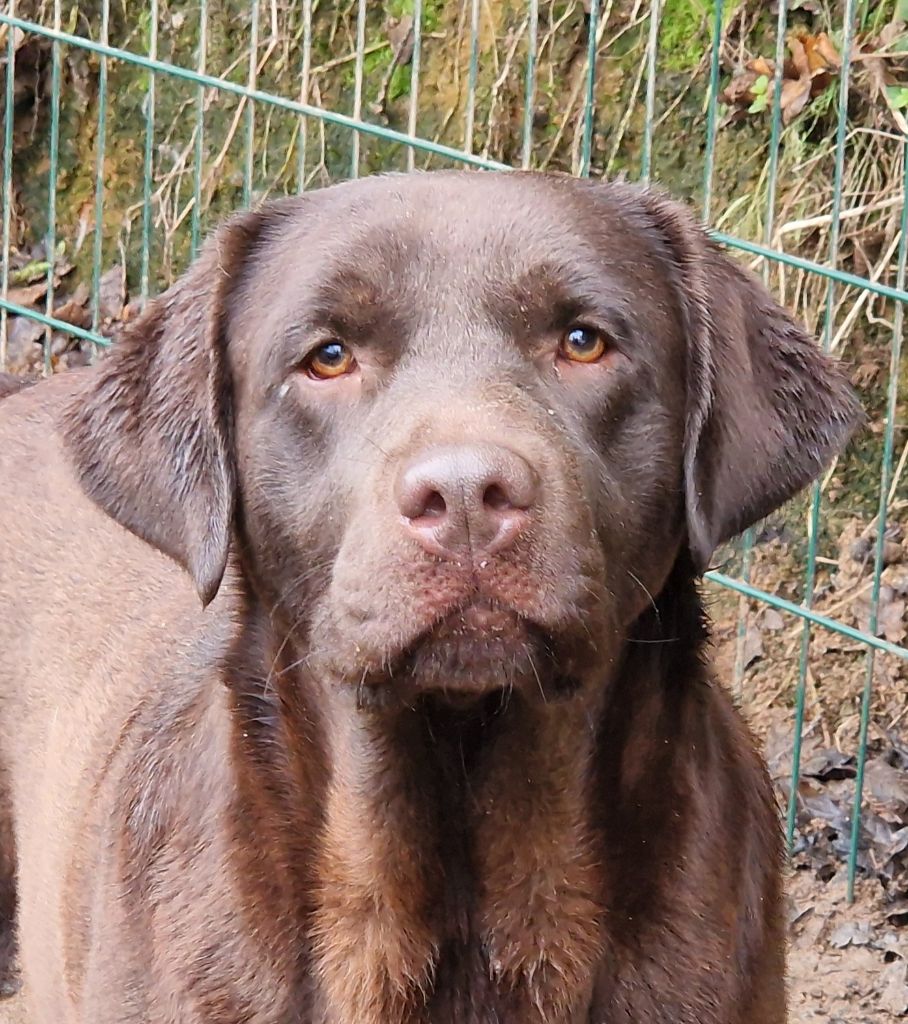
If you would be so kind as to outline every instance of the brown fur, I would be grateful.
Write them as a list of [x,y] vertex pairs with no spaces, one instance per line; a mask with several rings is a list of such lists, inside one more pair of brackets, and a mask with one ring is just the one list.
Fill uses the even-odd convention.
[[[21,959],[34,1024],[782,1024],[785,1015],[781,846],[771,786],[745,726],[702,662],[707,636],[696,580],[719,544],[813,480],[846,439],[858,415],[845,382],[759,284],[711,244],[686,210],[653,191],[541,176],[446,173],[369,179],[274,204],[230,220],[179,283],[147,309],[103,362],[10,396],[0,407],[0,750],[18,861]],[[480,549],[468,517],[444,554],[431,553],[397,503],[403,468],[454,449],[479,468],[529,466],[534,496],[514,511],[507,546]],[[358,371],[325,387],[298,370],[308,350],[330,336],[354,348]],[[611,338],[608,359],[587,367],[558,360],[557,338],[576,321],[600,327]],[[14,904],[9,856],[0,901],[9,934]]]

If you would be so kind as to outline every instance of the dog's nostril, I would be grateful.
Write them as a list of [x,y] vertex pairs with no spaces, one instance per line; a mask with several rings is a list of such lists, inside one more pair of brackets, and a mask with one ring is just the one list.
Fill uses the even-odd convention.
[[486,507],[496,511],[502,511],[512,508],[513,504],[503,488],[499,484],[495,483],[487,487],[483,495],[483,503]]
[[433,491],[426,497],[421,515],[428,518],[441,518],[447,513],[447,506],[444,498],[440,492]]
[[431,554],[456,559],[496,553],[509,546],[532,519],[528,514],[537,503],[539,480],[532,466],[517,453],[499,444],[452,444],[430,447],[402,467],[394,485],[396,503],[410,537]]

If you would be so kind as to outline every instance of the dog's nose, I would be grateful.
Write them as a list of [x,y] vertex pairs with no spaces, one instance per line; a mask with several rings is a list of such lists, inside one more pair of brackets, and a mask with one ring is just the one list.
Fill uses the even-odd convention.
[[403,468],[396,483],[396,499],[409,533],[429,552],[448,558],[476,557],[493,554],[509,546],[528,520],[528,513],[537,499],[538,479],[530,464],[514,451],[500,445],[477,444],[441,446],[427,449]]

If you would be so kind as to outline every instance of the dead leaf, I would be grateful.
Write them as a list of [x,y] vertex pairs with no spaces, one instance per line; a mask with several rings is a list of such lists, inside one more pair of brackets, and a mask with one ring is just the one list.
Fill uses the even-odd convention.
[[908,1011],[908,964],[903,958],[894,961],[885,967],[881,973],[880,980],[884,987],[880,1000],[880,1007],[892,1014],[893,1018],[905,1015]]
[[[783,65],[780,106],[783,122],[787,124],[803,111],[809,102],[824,90],[841,65],[841,58],[827,34],[822,32],[815,34],[792,34],[788,39],[789,57]],[[758,113],[770,107],[775,91],[775,61],[759,56],[747,62],[743,70],[735,74],[721,96],[722,101],[737,108],[739,112]]]
[[34,284],[26,286],[9,288],[8,293],[8,300],[22,306],[31,306],[43,297],[47,292],[47,280],[45,279]]
[[888,642],[899,644],[906,637],[906,628],[904,619],[906,604],[904,599],[896,599],[883,604],[882,600],[878,613],[878,631]]
[[766,608],[762,617],[762,624],[764,628],[773,631],[781,630],[784,626],[784,619],[778,611],[772,608]]
[[743,660],[744,668],[748,667],[754,662],[762,657],[764,652],[764,646],[762,636],[762,632],[752,619],[748,624],[744,640],[743,649]]
[[841,949],[850,945],[857,946],[865,946],[870,944],[871,938],[871,929],[868,922],[843,922],[830,934],[829,943],[835,948]]
[[13,317],[8,324],[8,340],[7,349],[8,369],[14,372],[22,372],[30,367],[30,360],[34,353],[36,344],[44,337],[45,328],[35,320],[27,317]]
[[415,43],[413,16],[405,15],[398,19],[390,18],[387,23],[387,36],[392,49],[392,59],[383,79],[377,96],[374,102],[370,103],[370,108],[374,114],[387,119],[387,107],[392,79],[397,68],[406,66],[412,59]]
[[[28,38],[25,31],[15,25],[12,30],[13,47],[14,51],[18,51]],[[8,25],[0,25],[0,48],[6,50],[9,30]]]
[[734,74],[731,80],[720,95],[720,100],[728,105],[738,107],[748,107],[754,102],[756,95],[752,90],[760,75],[752,70],[745,70]]
[[853,383],[860,388],[866,388],[876,380],[881,374],[882,368],[876,363],[867,361],[860,364],[853,372],[851,378]]
[[904,815],[908,809],[908,779],[904,771],[897,769],[879,757],[868,759],[865,770],[865,784],[868,794],[883,807],[898,815]]
[[120,317],[125,303],[126,291],[125,268],[119,264],[115,264],[101,276],[99,288],[99,304],[101,318],[105,320],[115,320]]
[[783,81],[780,105],[783,124],[789,124],[806,106],[810,99],[810,82],[809,77],[805,79],[788,79]]
[[91,321],[91,317],[87,307],[89,296],[89,290],[85,284],[81,283],[73,295],[54,310],[54,317],[78,327],[88,327]]
[[405,15],[399,19],[391,19],[388,24],[387,35],[392,47],[392,51],[397,60],[397,65],[406,66],[412,58],[414,45],[413,18],[409,15]]
[[841,57],[826,32],[821,32],[814,36],[808,36],[809,44],[805,41],[805,45],[808,50],[808,56],[812,71],[823,66],[817,62],[821,61],[825,68],[838,70],[841,66]]
[[[815,80],[827,72],[828,65],[818,50],[815,36],[806,36],[802,38],[792,35],[788,40],[793,74],[783,81],[780,105],[783,123],[787,124],[803,110],[809,101],[819,90],[815,90]],[[814,68],[812,65],[808,45],[814,54]],[[785,71],[789,71],[787,64]]]

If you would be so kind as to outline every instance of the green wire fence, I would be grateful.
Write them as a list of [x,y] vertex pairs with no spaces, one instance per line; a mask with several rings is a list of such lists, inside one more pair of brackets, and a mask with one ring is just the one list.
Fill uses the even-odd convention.
[[[682,0],[390,0],[277,4],[276,0],[149,0],[145,5],[101,0],[9,0],[0,14],[3,97],[3,201],[0,284],[0,370],[8,364],[13,322],[40,324],[43,372],[54,371],[62,336],[91,349],[109,344],[102,292],[105,262],[121,261],[139,302],[168,284],[197,250],[204,231],[230,207],[376,170],[460,165],[479,169],[552,168],[585,176],[621,173],[658,182],[700,206],[718,240],[761,269],[768,284],[812,317],[824,349],[853,358],[846,341],[863,310],[862,330],[888,334],[888,380],[876,393],[877,468],[859,467],[849,479],[872,476],[875,539],[866,629],[815,608],[822,585],[832,503],[822,481],[788,517],[804,524],[802,588],[790,600],[753,582],[759,534],[750,529],[709,581],[739,603],[735,684],[746,701],[746,636],[755,607],[767,606],[794,617],[802,630],[791,687],[794,724],[787,825],[789,845],[796,838],[802,743],[816,630],[837,635],[865,653],[854,673],[859,720],[848,876],[850,897],[858,868],[863,790],[874,684],[880,658],[908,660],[908,649],[882,635],[879,613],[886,561],[886,527],[904,463],[905,439],[898,420],[908,241],[908,140],[902,98],[893,92],[872,116],[853,109],[866,102],[868,60],[903,52],[905,4],[894,0],[846,0],[832,5],[832,22],[819,24],[807,4]],[[37,236],[43,245],[44,285],[37,300],[22,295],[12,257]],[[58,258],[69,259],[89,285],[87,318],[62,316]],[[792,166],[812,167],[817,180],[780,224],[780,180]],[[882,224],[896,224],[874,266],[854,233],[843,246],[843,226]],[[893,177],[883,204],[863,202],[853,183],[879,166]],[[750,74],[743,104],[732,90]]]

